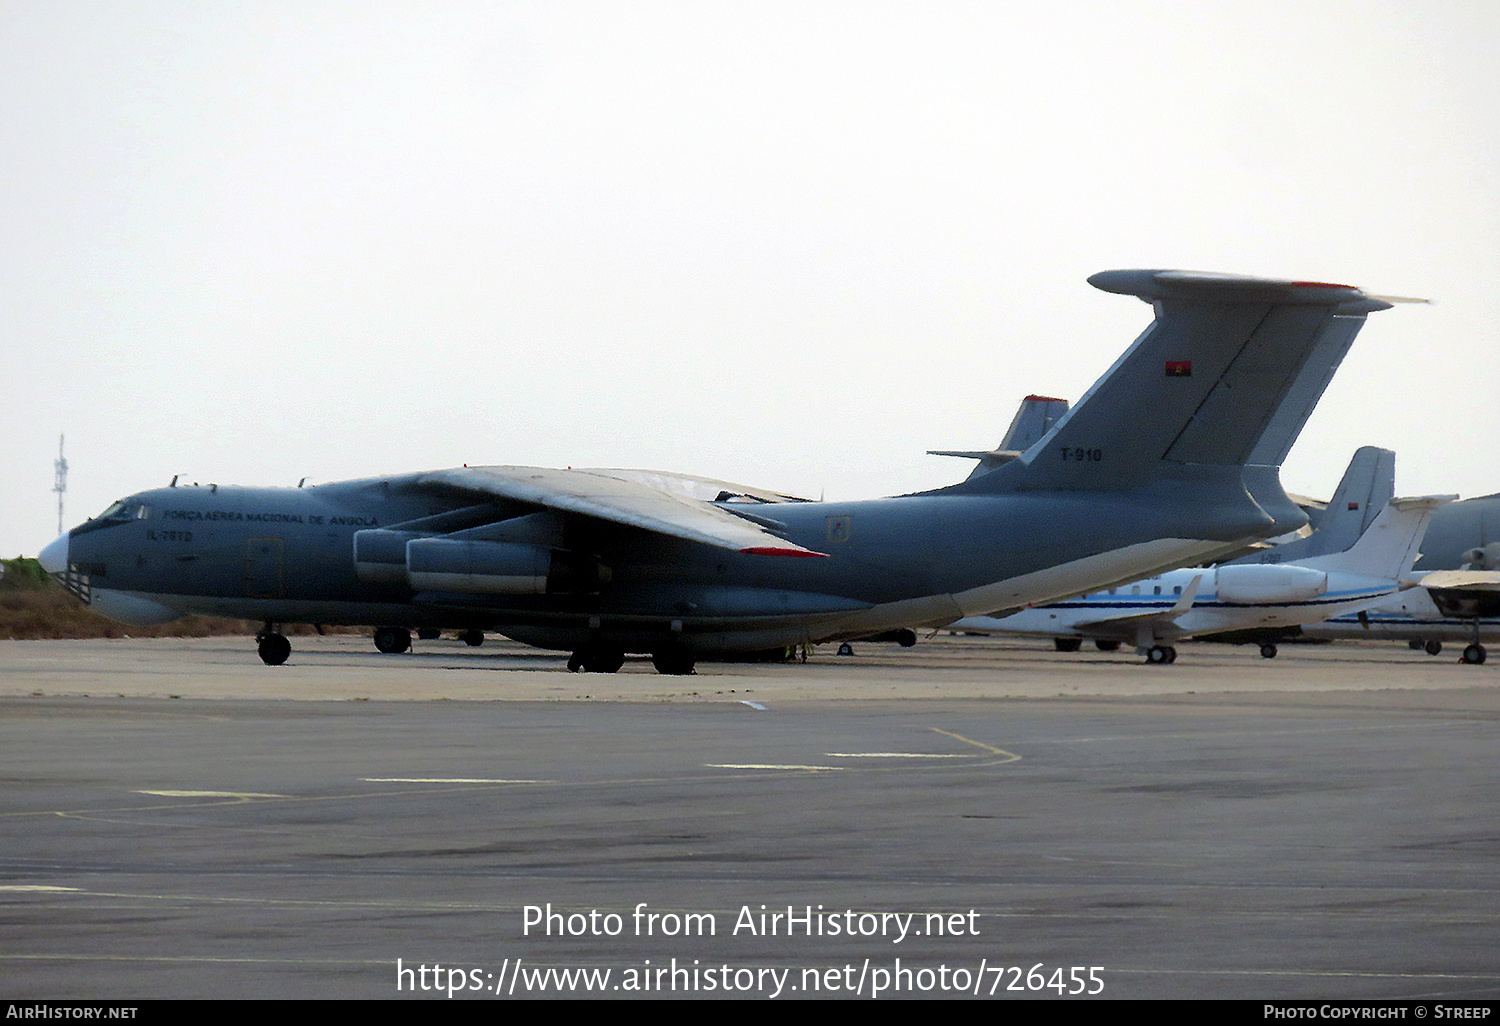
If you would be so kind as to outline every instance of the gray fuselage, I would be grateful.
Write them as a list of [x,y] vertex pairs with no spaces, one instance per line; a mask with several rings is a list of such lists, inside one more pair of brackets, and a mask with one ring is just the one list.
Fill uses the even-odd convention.
[[[965,615],[1055,598],[1099,581],[1160,569],[1275,529],[1258,509],[1240,525],[1197,513],[1191,502],[1168,508],[1147,496],[1046,493],[1002,495],[968,494],[953,489],[863,502],[752,504],[749,513],[778,522],[783,537],[827,557],[797,558],[734,551],[585,517],[559,517],[557,551],[585,557],[603,570],[582,586],[551,588],[540,594],[481,594],[415,590],[408,582],[372,583],[355,572],[354,535],[473,506],[472,498],[413,491],[410,475],[301,488],[177,487],[137,493],[66,535],[73,589],[121,618],[163,619],[189,612],[233,616],[276,624],[293,622],[491,629],[543,646],[567,649],[603,639],[628,650],[649,651],[669,640],[698,651],[761,648],[864,634],[897,626],[939,625]],[[486,516],[498,520],[550,512],[497,501]]]

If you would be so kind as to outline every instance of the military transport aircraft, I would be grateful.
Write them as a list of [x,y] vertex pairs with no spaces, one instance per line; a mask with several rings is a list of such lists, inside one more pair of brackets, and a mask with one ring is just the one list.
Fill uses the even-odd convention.
[[50,544],[39,557],[71,590],[106,614],[130,622],[160,622],[191,611],[263,621],[258,651],[268,665],[286,661],[291,648],[279,624],[371,624],[381,651],[405,651],[413,628],[493,630],[534,646],[571,651],[570,668],[613,673],[628,653],[649,653],[659,673],[691,673],[698,656],[858,637],[1042,603],[1198,562],[1298,528],[1306,519],[1279,484],[1278,466],[1368,313],[1391,305],[1350,286],[1183,271],[1125,270],[1094,274],[1091,285],[1152,303],[1155,320],[1072,410],[1021,455],[944,489],[869,501],[812,502],[681,475],[495,466],[450,469],[297,488],[171,487],[134,494]]

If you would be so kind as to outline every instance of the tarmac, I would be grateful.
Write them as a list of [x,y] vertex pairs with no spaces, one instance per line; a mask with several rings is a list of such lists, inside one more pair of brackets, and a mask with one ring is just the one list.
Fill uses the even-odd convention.
[[1476,1000],[1500,995],[1500,775],[1496,757],[1500,666],[1472,667],[1391,644],[1284,645],[1274,661],[1245,646],[1183,645],[1174,666],[1147,666],[1136,656],[942,634],[911,649],[861,642],[849,658],[824,645],[804,664],[702,664],[694,677],[660,677],[641,659],[613,675],[566,673],[564,656],[493,640],[477,650],[446,639],[383,657],[362,637],[297,638],[286,666],[263,667],[248,638],[0,642],[0,993],[12,999],[690,997],[853,997],[1377,999]]

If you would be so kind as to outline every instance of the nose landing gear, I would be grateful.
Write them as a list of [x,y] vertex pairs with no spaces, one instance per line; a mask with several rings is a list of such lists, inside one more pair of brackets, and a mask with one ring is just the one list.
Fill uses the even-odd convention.
[[264,664],[273,666],[284,664],[290,655],[291,647],[287,638],[276,630],[273,624],[268,623],[256,636],[258,653]]

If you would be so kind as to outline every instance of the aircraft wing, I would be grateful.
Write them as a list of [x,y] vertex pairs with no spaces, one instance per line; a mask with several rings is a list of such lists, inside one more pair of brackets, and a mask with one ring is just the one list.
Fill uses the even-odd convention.
[[801,497],[713,478],[661,471],[614,468],[583,468],[585,472],[598,474],[644,485],[684,497],[714,502],[723,501],[768,504],[812,501]]
[[1427,590],[1434,603],[1445,616],[1468,618],[1500,615],[1500,571],[1450,570],[1426,573],[1416,583]]
[[482,496],[491,496],[598,519],[748,554],[815,557],[827,555],[798,545],[774,533],[775,520],[731,512],[712,503],[618,476],[618,471],[567,470],[504,466],[458,468],[421,474],[416,483],[440,485]]

